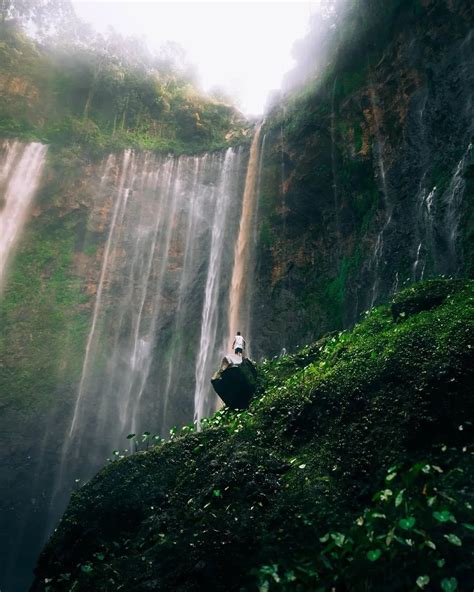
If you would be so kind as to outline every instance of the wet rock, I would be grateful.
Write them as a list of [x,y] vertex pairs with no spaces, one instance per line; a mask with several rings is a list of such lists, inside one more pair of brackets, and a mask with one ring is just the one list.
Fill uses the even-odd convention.
[[215,373],[211,381],[213,388],[225,404],[232,409],[243,409],[247,408],[256,389],[257,381],[257,372],[255,367],[249,359],[242,359],[238,356],[230,355],[225,357],[218,372]]

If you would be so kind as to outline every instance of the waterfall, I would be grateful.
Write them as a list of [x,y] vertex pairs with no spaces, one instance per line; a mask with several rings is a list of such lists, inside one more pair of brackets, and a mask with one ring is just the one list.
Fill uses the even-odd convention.
[[472,143],[469,143],[467,148],[454,171],[448,186],[441,198],[441,202],[445,209],[443,229],[445,240],[447,245],[446,262],[443,272],[448,273],[457,272],[459,267],[459,247],[458,243],[459,235],[459,227],[462,209],[461,207],[466,183],[465,184],[464,174],[467,164],[471,162],[472,156]]
[[339,201],[339,193],[337,181],[336,145],[336,129],[335,106],[335,101],[337,81],[337,76],[336,76],[333,83],[331,105],[331,123],[330,127],[331,143],[331,158],[332,180],[332,184],[334,199],[335,220],[336,232],[339,241],[340,225],[340,215],[339,210],[340,206]]
[[[208,272],[205,287],[205,297],[201,322],[201,332],[196,369],[196,385],[194,399],[194,418],[196,423],[209,412],[209,378],[212,373],[212,362],[215,361],[214,351],[217,333],[217,295],[220,288],[221,269],[225,263],[222,257],[222,252],[230,194],[229,182],[230,178],[229,174],[234,158],[234,152],[230,148],[226,153],[220,181],[217,191],[219,198],[214,214]],[[221,353],[225,353],[225,343],[219,339]]]
[[15,247],[28,216],[29,210],[38,187],[45,161],[47,147],[35,142],[24,145],[17,141],[5,141],[0,146],[1,157],[0,164],[0,291],[3,289],[8,265]]
[[418,240],[412,268],[412,281],[418,281],[423,279],[428,261],[431,257],[430,266],[435,273],[450,274],[459,272],[460,263],[459,240],[459,229],[462,213],[462,205],[465,188],[465,182],[464,175],[466,168],[472,157],[472,146],[470,142],[461,158],[454,168],[447,186],[444,192],[435,186],[429,192],[424,188],[419,192],[417,212]]
[[256,130],[251,146],[243,199],[240,227],[234,254],[234,266],[232,276],[229,306],[229,318],[227,347],[231,346],[233,338],[239,329],[244,336],[248,335],[250,311],[249,300],[250,296],[249,281],[253,228],[256,206],[255,196],[258,185],[258,175],[259,169],[261,124]]
[[158,156],[126,150],[122,155],[112,155],[104,162],[97,190],[97,200],[109,210],[108,234],[103,249],[98,254],[101,264],[89,333],[86,342],[82,372],[63,453],[57,492],[66,491],[73,478],[89,476],[115,448],[124,447],[128,432],[158,431],[164,436],[171,426],[191,421],[194,415],[201,417],[212,409],[210,376],[224,350],[223,337],[227,329],[227,306],[231,276],[231,265],[241,201],[242,180],[241,176],[242,150],[229,149],[224,152],[195,157]]
[[384,240],[385,234],[391,223],[393,212],[393,205],[389,197],[384,158],[384,141],[380,132],[381,124],[379,119],[377,101],[374,86],[370,85],[369,95],[375,126],[375,149],[374,154],[376,161],[378,175],[381,185],[385,211],[385,220],[377,236],[371,262],[374,278],[373,282],[370,306],[374,306],[379,295],[380,283],[380,268],[384,253]]

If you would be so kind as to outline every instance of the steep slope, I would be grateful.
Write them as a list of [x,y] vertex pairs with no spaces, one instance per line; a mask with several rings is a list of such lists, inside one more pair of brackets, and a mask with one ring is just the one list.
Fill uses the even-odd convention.
[[297,353],[260,366],[261,392],[247,413],[218,412],[198,434],[186,427],[169,442],[110,464],[74,495],[66,514],[40,557],[33,591],[184,590],[406,590],[426,586],[429,580],[436,590],[472,589],[473,534],[472,511],[473,459],[472,438],[473,318],[473,282],[429,281],[397,294],[392,307],[381,306],[351,331],[329,335]]

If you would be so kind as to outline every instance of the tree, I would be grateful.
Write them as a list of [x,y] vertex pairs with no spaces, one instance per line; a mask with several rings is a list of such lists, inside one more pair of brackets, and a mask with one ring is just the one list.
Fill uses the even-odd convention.
[[44,37],[52,32],[61,28],[63,24],[75,16],[73,8],[70,0],[0,0],[0,15],[1,23],[4,24],[9,21],[15,22],[23,28],[32,28],[35,34],[39,37]]

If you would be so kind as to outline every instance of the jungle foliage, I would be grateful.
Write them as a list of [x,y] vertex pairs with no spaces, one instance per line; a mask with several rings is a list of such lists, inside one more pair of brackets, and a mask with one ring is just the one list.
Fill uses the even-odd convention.
[[[0,135],[41,141],[58,145],[80,144],[93,155],[128,147],[177,152],[196,152],[221,148],[245,139],[247,123],[236,109],[219,98],[207,96],[198,90],[194,71],[181,47],[172,43],[165,44],[155,56],[137,39],[124,37],[112,30],[102,36],[77,19],[69,3],[54,1],[45,1],[33,9],[34,3],[12,0],[3,7],[0,25]],[[26,34],[26,27],[37,31],[34,37]]]

